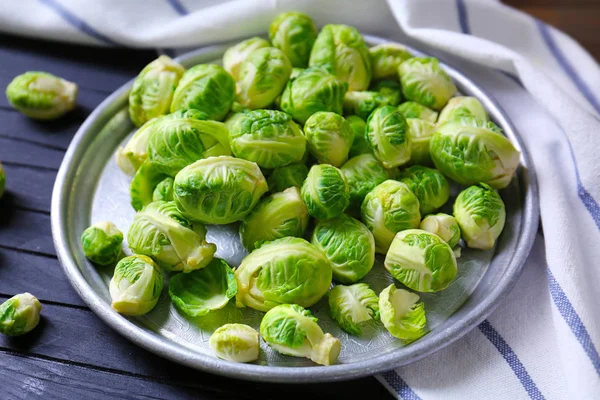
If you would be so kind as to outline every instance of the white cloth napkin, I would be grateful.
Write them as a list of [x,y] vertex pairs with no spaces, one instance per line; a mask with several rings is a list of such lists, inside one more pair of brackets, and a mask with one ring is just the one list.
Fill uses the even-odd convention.
[[204,0],[112,0],[94,1],[68,0],[20,0],[3,3],[0,9],[0,30],[17,34],[90,44],[163,48],[197,47],[207,44],[264,33],[272,18],[281,11],[298,10],[311,15],[320,26],[326,23],[346,23],[356,26],[360,31],[415,45],[450,60],[497,99],[519,130],[534,161],[539,183],[544,237],[539,236],[519,282],[509,296],[487,320],[461,340],[416,363],[379,375],[378,379],[397,397],[405,399],[566,399],[600,399],[600,205],[600,70],[597,63],[571,38],[541,22],[492,0],[391,0],[387,1],[301,0],[244,0],[226,1]]

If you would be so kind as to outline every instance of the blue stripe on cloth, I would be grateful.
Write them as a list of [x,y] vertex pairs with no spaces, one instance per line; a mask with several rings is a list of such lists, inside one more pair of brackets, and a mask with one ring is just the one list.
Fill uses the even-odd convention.
[[492,326],[489,321],[485,320],[478,326],[479,329],[496,348],[507,362],[519,380],[531,399],[536,400],[542,400],[544,397],[534,382],[514,351],[496,330]]
[[123,46],[97,31],[66,8],[56,0],[38,0],[53,10],[72,26],[84,33],[106,44],[117,46]]
[[420,398],[394,370],[392,370],[380,374],[388,384],[402,399],[407,400],[421,400]]
[[468,20],[468,16],[467,9],[464,3],[464,0],[456,0],[456,4],[458,15],[459,22],[461,29],[462,33],[467,34],[471,34],[470,26]]
[[188,10],[187,10],[179,0],[167,0],[167,1],[176,12],[182,16],[185,16],[189,14]]

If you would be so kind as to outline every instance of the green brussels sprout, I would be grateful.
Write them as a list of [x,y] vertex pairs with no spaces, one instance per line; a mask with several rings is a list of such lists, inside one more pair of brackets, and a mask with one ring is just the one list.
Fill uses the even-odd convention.
[[488,114],[481,102],[476,97],[462,96],[450,98],[447,104],[440,113],[437,123],[440,125],[458,118],[469,117],[474,118],[479,121],[485,122],[488,121]]
[[397,289],[393,283],[379,294],[379,308],[381,320],[387,330],[395,337],[406,343],[409,343],[421,337],[427,333],[426,326],[426,315],[423,302],[419,301],[420,297],[416,294],[403,289]]
[[262,48],[271,47],[268,41],[259,37],[252,37],[237,44],[227,49],[223,56],[223,67],[233,78],[236,82],[238,80],[242,64],[247,57],[254,51]]
[[371,89],[369,90],[376,91],[387,99],[387,105],[398,106],[402,100],[402,96],[401,87],[398,81],[390,79],[378,81],[371,85]]
[[412,143],[409,127],[406,120],[396,108],[392,106],[384,106],[376,109],[369,117],[367,121],[365,134],[367,141],[370,145],[376,158],[387,168],[391,168],[403,165],[410,161],[412,147]]
[[167,56],[163,55],[158,58],[147,65],[140,73],[135,80],[129,95],[129,112],[131,120],[138,127],[152,119],[169,113],[171,103],[175,89],[185,71],[184,67]]
[[173,201],[173,187],[174,179],[171,177],[167,177],[160,182],[155,188],[152,195],[152,202],[159,201]]
[[162,271],[149,257],[142,255],[133,255],[121,259],[115,268],[113,277],[110,282],[109,289],[112,301],[112,308],[121,314],[137,316],[146,314],[154,308],[157,303],[162,291],[164,280]]
[[352,91],[359,91],[368,89],[372,74],[371,61],[368,49],[360,32],[352,26],[329,24],[323,27],[318,35],[311,52],[309,62],[309,66],[322,66],[341,80],[348,83],[348,89]]
[[446,242],[452,249],[458,245],[461,235],[461,231],[457,221],[453,216],[442,213],[429,215],[422,220],[420,224],[420,229],[430,232],[438,236]]
[[0,164],[0,199],[3,195],[5,190],[6,180],[6,175],[1,163]]
[[383,254],[387,253],[396,233],[404,230],[418,227],[420,222],[421,217],[419,209],[419,201],[406,184],[393,180],[387,180],[377,186],[370,192],[366,196],[361,207],[361,219],[373,234],[375,240],[376,252]]
[[27,293],[18,294],[8,299],[0,305],[0,333],[9,336],[19,336],[27,333],[34,329],[39,323],[41,309],[41,305],[36,297],[26,292]]
[[349,188],[343,174],[339,169],[327,164],[322,164],[311,167],[308,175],[301,188],[301,195],[304,202],[306,203],[309,214],[317,219],[324,220],[330,219],[339,216],[345,211],[349,204],[350,200]]
[[200,160],[186,167],[176,175],[174,185],[174,197],[178,208],[184,216],[192,220],[212,224],[226,224],[241,220],[251,211],[258,202],[261,196],[268,191],[267,183],[258,165],[252,162],[227,156],[220,156]]
[[375,244],[373,236],[369,229],[359,221],[347,215],[343,214],[335,218],[325,221],[319,221],[313,231],[311,243],[324,252],[331,263],[333,272],[333,279],[345,284],[355,283],[365,276],[372,268],[375,260]]
[[[503,135],[503,132],[501,128],[493,122],[488,120],[488,121],[477,119],[471,116],[459,116],[461,117],[456,117],[450,121],[446,122],[446,124],[455,124],[477,128],[481,128],[486,129],[499,134]],[[439,126],[443,125],[438,123],[437,125]]]
[[373,79],[397,78],[398,68],[403,61],[413,57],[407,48],[397,43],[386,43],[374,46],[369,49],[373,71]]
[[257,360],[259,356],[259,333],[253,328],[247,325],[236,323],[229,323],[218,328],[210,337],[209,342],[209,346],[217,356],[222,359],[234,362],[239,362],[243,363]]
[[312,306],[324,296],[330,287],[332,279],[332,269],[331,264],[324,253],[304,239],[292,237],[285,237],[264,244],[245,257],[235,272],[238,288],[236,304],[241,307],[246,306],[264,312],[280,304],[294,303],[306,307]]
[[304,127],[304,134],[308,142],[308,148],[311,154],[316,158],[319,163],[324,163],[339,167],[348,159],[348,154],[354,138],[354,133],[350,124],[341,115],[331,112],[317,112],[308,119]]
[[235,97],[235,82],[231,75],[225,71],[222,67],[214,64],[201,64],[193,67],[186,71],[182,77],[175,91],[170,109],[172,113],[179,110],[197,109],[205,113],[208,120],[215,120],[220,121],[226,116],[230,109]]
[[354,134],[354,138],[349,153],[349,157],[354,157],[363,154],[371,154],[371,149],[366,139],[365,134],[366,122],[361,118],[355,115],[351,115],[344,118],[349,122]]
[[435,111],[416,102],[408,101],[403,103],[398,106],[398,111],[406,118],[418,119],[427,121],[433,123],[435,123],[438,117],[438,112]]
[[174,202],[164,202],[160,201],[151,203],[136,214],[129,229],[127,238],[129,246],[134,253],[149,256],[167,271],[179,271],[188,272],[203,268],[211,261],[216,250],[216,245],[205,242],[206,230],[201,224],[192,224],[184,218],[177,208]]
[[379,299],[375,292],[365,283],[359,283],[349,286],[338,285],[331,289],[328,295],[328,299],[331,316],[343,330],[353,335],[361,336],[363,326],[372,321],[379,321],[380,317],[379,308]]
[[391,275],[410,289],[421,292],[436,292],[445,289],[456,278],[457,270],[457,262],[451,247],[445,241],[435,234],[419,229],[409,229],[398,232],[393,240],[385,259],[384,265]]
[[453,212],[468,247],[485,250],[491,249],[494,247],[496,239],[500,236],[505,224],[506,214],[504,202],[497,192],[483,182],[478,185],[470,187],[460,192],[455,202]]
[[430,144],[430,154],[435,165],[443,174],[462,185],[470,185],[482,182],[486,183],[492,187],[498,189],[507,187],[510,182],[519,163],[520,154],[506,137],[487,128],[471,126],[456,122],[443,124],[432,137]]
[[388,98],[375,91],[349,91],[345,93],[344,102],[344,113],[350,115],[356,115],[366,120],[375,109],[382,106],[389,105],[389,101]]
[[291,72],[289,80],[294,79],[300,75],[306,68],[292,68],[292,72]]
[[409,188],[418,198],[420,206],[420,212],[422,216],[432,213],[444,205],[448,200],[450,196],[450,185],[444,176],[437,170],[418,165],[414,165],[406,169],[402,172],[400,181],[406,184]]
[[255,162],[262,168],[275,168],[301,161],[306,149],[306,140],[300,128],[292,119],[290,115],[280,111],[270,110],[255,110],[243,114],[230,124],[229,138],[232,151],[236,157]]
[[336,363],[341,348],[339,340],[328,333],[324,333],[317,323],[317,318],[308,310],[296,304],[284,304],[276,307],[267,312],[260,323],[260,334],[268,345],[277,352],[285,355],[308,358],[318,364],[327,366]]
[[261,200],[251,213],[246,216],[242,222],[239,230],[242,244],[248,251],[252,251],[256,247],[257,243],[262,243],[289,236],[299,237],[303,236],[308,225],[309,217],[307,208],[300,196],[300,190],[296,187],[290,187],[281,192],[273,194]]
[[180,273],[175,275],[170,279],[168,292],[171,300],[178,310],[187,316],[194,317],[204,316],[210,312],[216,310],[223,308],[237,292],[237,285],[233,271],[229,265],[224,260],[217,258],[213,258],[206,267],[187,273]]
[[317,30],[311,18],[305,14],[298,12],[287,12],[278,15],[273,21],[269,28],[269,38],[273,46],[283,51],[294,67],[307,68],[311,50],[317,36]]
[[348,184],[350,197],[350,206],[354,209],[359,209],[366,195],[378,185],[386,180],[390,178],[388,171],[383,166],[372,154],[363,154],[352,158],[345,163],[341,168],[341,170]]
[[281,94],[290,76],[292,70],[292,66],[286,55],[279,49],[272,47],[268,47],[255,50],[244,60],[241,66],[239,77],[237,81],[237,90],[236,101],[242,105],[251,109],[257,109],[264,108],[272,104],[277,96]]
[[8,100],[13,107],[28,117],[41,120],[49,120],[58,118],[75,108],[75,103],[78,91],[78,86],[74,83],[48,73],[47,72],[27,72],[14,78],[9,84],[6,89],[6,95]]
[[104,221],[95,224],[89,227],[82,233],[81,240],[84,255],[93,262],[100,265],[106,265],[115,264],[118,260],[122,251],[123,234],[113,222]]
[[411,140],[412,144],[411,148],[411,163],[419,165],[431,165],[432,163],[429,146],[430,146],[430,141],[437,129],[436,124],[428,121],[414,118],[407,118],[407,121],[411,135]]
[[315,113],[321,111],[327,111],[342,114],[344,95],[348,88],[348,84],[339,80],[322,67],[312,67],[304,70],[294,79],[290,80],[287,84],[281,97],[281,110],[286,112],[291,115],[297,122],[304,124],[309,117]]
[[452,80],[439,64],[439,60],[432,57],[414,57],[400,63],[398,70],[404,96],[407,100],[414,101],[420,104],[439,111],[446,105],[448,101],[457,91],[456,87]]
[[130,192],[131,204],[135,211],[139,211],[149,204],[154,201],[154,193],[159,184],[170,176],[158,171],[155,165],[146,160],[139,168],[136,173],[130,184]]
[[302,185],[308,174],[308,167],[302,163],[295,163],[274,169],[267,180],[269,188],[273,193],[281,192],[286,189],[294,186],[300,188]]

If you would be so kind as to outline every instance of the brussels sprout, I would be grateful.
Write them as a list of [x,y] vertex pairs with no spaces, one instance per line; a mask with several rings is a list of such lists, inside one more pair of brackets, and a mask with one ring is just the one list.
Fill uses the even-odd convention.
[[447,104],[442,110],[437,121],[439,126],[440,125],[458,118],[471,117],[483,122],[488,121],[488,116],[484,107],[477,98],[465,96],[466,97],[458,96],[450,99]]
[[273,21],[269,28],[269,38],[273,46],[283,51],[294,67],[298,67],[307,68],[311,50],[317,36],[317,30],[311,18],[305,14],[298,12],[287,12],[278,15]]
[[152,195],[152,201],[173,201],[173,185],[174,181],[172,177],[167,177],[158,184],[155,188]]
[[131,182],[130,187],[130,192],[131,204],[135,211],[139,211],[150,203],[154,201],[154,193],[159,184],[169,177],[169,176],[158,171],[155,165],[146,160],[139,168]]
[[359,283],[349,286],[338,285],[331,289],[328,295],[329,306],[332,318],[336,321],[343,330],[353,335],[361,336],[363,326],[373,320],[377,321],[380,319],[379,308],[379,300],[375,292],[365,283]]
[[389,105],[389,101],[388,98],[375,91],[349,91],[345,93],[344,102],[344,113],[350,115],[354,114],[366,120],[372,112],[377,108],[382,106]]
[[410,159],[412,147],[411,146],[411,137],[408,124],[400,112],[394,106],[385,106],[376,109],[369,117],[367,121],[365,134],[367,141],[370,145],[376,158],[387,168],[397,167],[407,163]]
[[406,118],[411,136],[411,163],[421,165],[431,165],[432,163],[429,147],[431,139],[433,136],[437,128],[434,123],[424,120],[413,118]]
[[426,333],[426,315],[424,307],[424,303],[419,301],[420,297],[416,294],[403,289],[397,289],[393,283],[379,294],[379,308],[381,320],[388,331],[395,337],[400,339],[406,343],[409,343],[421,337]]
[[449,246],[453,248],[458,245],[461,235],[460,228],[455,218],[450,215],[442,213],[429,215],[422,220],[420,225],[420,229],[430,232],[438,236],[446,242]]
[[321,164],[312,166],[308,175],[301,188],[301,194],[302,198],[306,204],[310,215],[318,219],[325,220],[333,218],[343,213],[349,204],[350,198],[348,185],[343,174],[339,169],[327,164]]
[[36,297],[26,292],[27,293],[18,294],[8,299],[0,305],[0,333],[9,336],[19,336],[28,333],[38,325],[41,311],[41,305]]
[[251,211],[258,202],[261,196],[268,191],[267,183],[258,165],[252,162],[227,156],[206,158],[188,166],[179,172],[175,178],[174,187],[174,197],[178,208],[184,216],[192,220],[212,224],[228,224],[242,219]]
[[460,123],[451,122],[439,127],[430,142],[430,153],[435,166],[446,176],[463,185],[470,185],[482,182],[486,183],[492,187],[498,189],[508,186],[519,163],[520,154],[506,137],[487,128],[464,125]]
[[435,123],[438,117],[438,112],[435,111],[418,103],[412,101],[408,101],[403,103],[398,106],[398,110],[404,117],[408,119],[410,118],[424,120],[433,123]]
[[457,272],[457,262],[451,247],[437,235],[420,229],[409,229],[397,233],[390,247],[385,259],[384,265],[393,277],[409,288],[421,292],[436,292],[445,289],[455,279]]
[[272,47],[267,47],[253,51],[244,61],[241,66],[239,77],[237,81],[237,91],[236,100],[243,106],[253,109],[257,109],[266,107],[272,104],[277,96],[281,94],[291,74],[292,66],[286,55],[279,49]]
[[360,32],[353,27],[345,25],[340,25],[328,24],[323,27],[318,35],[311,52],[309,61],[309,65],[313,66],[317,65],[322,66],[341,80],[348,83],[348,89],[352,91],[367,90],[371,79],[372,71],[369,51]]
[[269,188],[273,193],[280,192],[290,187],[294,186],[300,188],[302,185],[308,174],[308,167],[302,163],[294,163],[283,167],[275,168],[267,180]]
[[370,90],[375,91],[387,99],[387,105],[398,106],[402,98],[401,87],[398,81],[389,79],[378,81],[372,85]]
[[153,309],[157,303],[162,291],[163,285],[163,273],[155,263],[149,257],[142,255],[133,255],[121,259],[115,268],[113,277],[110,282],[109,289],[112,300],[112,308],[121,314],[130,315],[142,315],[147,313]]
[[289,80],[294,79],[300,75],[306,68],[292,68],[292,72],[291,72]]
[[323,252],[302,238],[286,237],[266,243],[246,256],[235,272],[238,288],[236,302],[237,306],[247,306],[260,311],[266,311],[280,304],[294,303],[306,307],[312,306],[324,296],[330,287],[332,278],[332,269],[331,264]]
[[350,197],[350,204],[352,208],[359,209],[366,195],[379,184],[390,178],[388,171],[383,166],[372,154],[363,154],[352,158],[345,163],[341,168],[341,170],[348,184]]
[[286,112],[292,116],[298,122],[304,124],[309,117],[313,114],[320,111],[329,111],[342,115],[344,95],[348,89],[348,84],[339,80],[324,69],[320,67],[312,67],[301,71],[296,78],[289,81],[281,97],[281,110]]
[[201,64],[193,67],[186,71],[180,81],[175,91],[171,105],[171,112],[179,110],[195,109],[200,110],[206,114],[208,120],[221,120],[226,116],[230,109],[235,97],[235,82],[231,75],[225,71],[222,67],[214,64]]
[[420,212],[422,216],[433,212],[443,206],[448,200],[450,196],[450,185],[444,176],[437,170],[417,165],[413,165],[402,172],[400,181],[405,183],[409,188],[418,198],[420,206]]
[[373,72],[373,79],[397,78],[398,68],[403,61],[413,57],[407,48],[399,44],[393,43],[385,43],[369,48],[369,50]]
[[472,186],[459,193],[454,205],[453,214],[457,221],[468,247],[485,250],[492,249],[496,240],[499,236],[504,228],[506,216],[505,206],[503,201],[499,194],[488,185],[482,183],[476,186]]
[[354,115],[346,116],[346,120],[349,122],[354,134],[354,138],[349,153],[349,157],[354,157],[363,154],[371,154],[371,149],[365,137],[365,133],[366,123],[363,119],[359,117]]
[[100,265],[109,265],[117,262],[122,251],[123,234],[112,222],[104,221],[95,224],[86,229],[82,234],[81,239],[84,255],[93,262]]
[[243,41],[227,49],[223,56],[223,68],[232,76],[235,81],[239,80],[239,75],[242,63],[253,51],[262,48],[271,47],[268,41],[259,37],[253,37]]
[[452,80],[442,68],[436,58],[430,57],[413,57],[401,63],[398,70],[404,96],[407,100],[414,101],[420,104],[436,110],[441,110],[447,103],[450,98],[455,94],[457,90]]
[[377,186],[370,192],[366,196],[361,207],[361,219],[373,234],[375,239],[376,251],[382,254],[386,254],[396,233],[406,229],[417,228],[420,222],[419,202],[417,198],[404,183],[392,180],[387,180]]
[[308,225],[309,219],[308,211],[300,196],[300,190],[296,187],[291,187],[281,192],[275,193],[261,200],[251,213],[247,215],[240,225],[240,235],[242,243],[247,250],[251,251],[255,248],[257,243],[261,243],[289,236],[302,237]]
[[0,199],[3,195],[5,190],[6,180],[6,176],[3,168],[1,162],[0,164]]
[[311,312],[296,304],[284,304],[276,307],[267,312],[261,321],[260,334],[268,345],[276,351],[285,355],[308,358],[320,365],[330,365],[336,362],[341,348],[339,340],[328,333],[324,333],[317,323],[317,318],[313,316]]
[[375,244],[373,236],[369,229],[359,221],[347,215],[343,214],[333,219],[318,222],[312,235],[311,243],[324,252],[332,265],[334,279],[342,283],[347,284],[356,282],[365,276],[372,269],[375,259]]
[[330,112],[317,112],[308,119],[304,127],[304,134],[307,138],[309,152],[321,163],[326,163],[338,167],[342,165],[348,158],[348,154],[354,138],[354,133],[351,126],[341,115]]
[[46,120],[55,119],[74,109],[78,90],[78,86],[76,84],[60,78],[51,74],[43,72],[27,72],[14,78],[6,88],[6,95],[8,100],[12,106],[25,115],[33,119]]
[[236,157],[255,162],[262,168],[275,168],[301,161],[306,149],[306,139],[298,125],[293,121],[290,115],[280,111],[270,110],[257,110],[244,113],[230,124],[229,136],[232,152]]
[[149,120],[168,113],[170,109],[171,103],[175,89],[185,71],[184,67],[167,56],[162,55],[158,58],[146,66],[140,73],[135,80],[129,95],[129,112],[131,120],[135,125],[139,127]]
[[[447,123],[455,124],[477,128],[483,128],[502,135],[503,133],[502,129],[492,121],[486,121],[477,119],[471,116],[462,116],[460,117],[456,117]],[[442,125],[438,123],[438,127]]]
[[212,311],[223,308],[237,292],[237,285],[233,271],[229,265],[223,260],[218,258],[213,258],[207,266],[201,269],[193,271],[189,273],[181,273],[177,274],[170,279],[169,286],[169,295],[173,303],[179,311],[188,316],[193,317],[203,316]]
[[146,255],[153,258],[160,266],[168,271],[180,271],[187,272],[203,268],[211,261],[216,250],[216,246],[205,241],[206,229],[200,224],[192,224],[185,219],[177,208],[174,202],[164,202],[160,201],[151,203],[135,215],[127,237],[129,246],[134,253]]
[[251,362],[257,360],[259,356],[259,333],[254,329],[248,325],[235,323],[230,323],[222,326],[215,331],[211,336],[209,340],[209,346],[219,358],[234,362]]

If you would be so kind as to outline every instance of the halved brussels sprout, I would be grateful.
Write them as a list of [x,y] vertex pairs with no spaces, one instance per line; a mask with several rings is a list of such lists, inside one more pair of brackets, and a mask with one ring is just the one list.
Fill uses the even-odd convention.
[[448,200],[450,196],[450,185],[444,176],[437,170],[417,165],[413,165],[402,172],[400,181],[405,183],[409,188],[418,198],[420,206],[420,212],[422,216],[432,213],[444,205]]
[[174,202],[160,202],[152,202],[135,215],[127,237],[129,246],[134,253],[146,255],[153,258],[161,267],[168,271],[180,271],[187,272],[203,268],[211,261],[216,250],[216,246],[205,241],[206,230],[200,223],[192,224],[186,220],[177,208]]
[[38,325],[41,311],[41,305],[36,297],[26,292],[27,293],[18,294],[8,299],[0,305],[0,333],[9,336],[19,336],[28,333]]
[[413,57],[401,63],[398,70],[404,96],[407,100],[414,101],[420,104],[436,110],[441,110],[447,103],[450,98],[455,94],[457,90],[452,80],[439,64],[438,59],[431,57]]
[[421,337],[427,333],[426,326],[426,315],[423,302],[419,301],[420,297],[416,294],[403,289],[397,289],[393,283],[379,294],[379,308],[381,320],[388,331],[395,337],[400,339],[406,343],[409,343]]
[[442,213],[429,215],[422,220],[420,225],[420,229],[430,232],[438,236],[446,242],[449,246],[453,248],[458,245],[461,235],[461,230],[455,218],[450,215]]
[[408,101],[403,103],[398,106],[398,110],[404,117],[408,119],[410,118],[424,120],[433,123],[437,121],[438,116],[438,112],[435,111],[416,102]]
[[331,264],[324,253],[304,239],[292,237],[286,237],[266,243],[246,256],[235,272],[238,288],[236,304],[241,307],[246,306],[261,311],[267,311],[280,304],[294,303],[306,307],[312,306],[324,296],[330,287],[332,278],[332,269]]
[[350,197],[350,206],[354,209],[359,209],[366,195],[379,184],[390,178],[388,171],[383,166],[372,154],[363,154],[352,158],[345,163],[341,168],[341,170],[348,184]]
[[227,49],[223,56],[223,67],[232,77],[236,82],[239,78],[239,74],[243,61],[254,51],[261,48],[270,47],[269,41],[259,37],[252,37],[237,44]]
[[400,84],[397,80],[387,79],[385,80],[378,81],[371,85],[371,89],[369,90],[376,91],[387,99],[387,105],[398,106],[402,98],[401,88]]
[[319,163],[326,163],[338,167],[342,165],[348,158],[348,154],[354,138],[354,133],[349,123],[341,115],[331,112],[317,112],[308,119],[304,127],[304,134],[308,142],[308,148],[311,154],[317,159]]
[[451,247],[437,235],[420,229],[409,229],[397,233],[390,247],[385,259],[384,265],[391,275],[410,289],[421,292],[436,292],[447,288],[456,277],[457,271],[457,262]]
[[320,365],[330,365],[336,362],[341,348],[339,340],[328,333],[324,333],[317,323],[317,318],[308,310],[296,304],[284,304],[276,307],[267,312],[261,321],[260,334],[268,345],[276,351],[282,354],[299,357],[305,357]]
[[329,111],[342,115],[344,95],[348,88],[348,84],[338,79],[322,67],[312,67],[301,71],[297,77],[289,81],[281,97],[281,110],[286,112],[292,116],[298,122],[304,124],[309,117],[315,113],[321,111]]
[[301,194],[302,198],[306,204],[310,215],[318,219],[325,220],[333,218],[343,213],[349,205],[350,198],[348,185],[343,174],[339,169],[327,164],[321,164],[312,166],[308,175],[301,188]]
[[257,360],[259,356],[259,333],[253,328],[245,324],[231,323],[222,326],[215,331],[211,336],[209,340],[209,346],[219,358],[234,362],[251,362]]
[[200,160],[186,167],[176,175],[174,185],[174,197],[178,208],[184,216],[192,220],[212,224],[228,224],[242,219],[251,211],[268,188],[266,181],[258,165],[252,162],[227,156],[219,156]]
[[187,316],[194,317],[204,316],[210,312],[216,310],[223,308],[237,293],[237,284],[235,279],[234,272],[228,264],[224,260],[217,258],[213,258],[207,266],[201,269],[193,271],[189,273],[180,273],[175,275],[170,279],[168,292],[171,300],[178,310]]
[[356,91],[365,90],[368,88],[372,74],[371,61],[369,51],[360,32],[352,26],[329,24],[322,28],[315,42],[310,55],[309,66],[322,66],[341,80],[348,83],[349,90]]
[[0,198],[3,196],[5,188],[6,182],[6,175],[1,163],[0,164]]
[[463,185],[470,185],[483,182],[494,188],[498,189],[507,187],[510,182],[519,163],[520,154],[506,137],[487,128],[465,125],[460,122],[449,122],[440,127],[434,135],[430,143],[430,153],[435,166],[446,176]]
[[275,168],[267,180],[270,191],[274,193],[281,192],[286,189],[294,186],[300,188],[302,185],[308,174],[308,167],[302,163],[294,163],[283,167]]
[[387,253],[396,233],[404,230],[418,227],[420,222],[421,216],[419,210],[419,202],[417,198],[410,190],[406,184],[393,180],[387,180],[377,186],[370,192],[366,196],[361,207],[361,219],[369,229],[373,233],[377,252],[383,254]]
[[406,47],[396,43],[386,43],[374,46],[369,49],[373,71],[373,79],[397,78],[399,64],[413,56]]
[[152,201],[173,201],[173,187],[174,179],[171,177],[167,177],[160,182],[154,189],[152,197]]
[[171,106],[171,113],[180,110],[196,109],[205,113],[208,120],[215,120],[220,121],[226,116],[230,109],[235,97],[235,82],[231,75],[225,71],[222,67],[214,64],[201,64],[193,67],[186,71],[180,81],[175,91]]
[[164,280],[163,274],[160,268],[155,264],[151,258],[143,255],[133,255],[121,259],[115,268],[113,277],[110,282],[109,289],[112,301],[112,308],[119,313],[127,315],[142,315],[147,313],[153,309],[157,303],[162,291]]
[[358,283],[350,286],[337,285],[330,290],[328,294],[328,298],[331,316],[343,330],[353,335],[361,336],[363,326],[372,321],[379,321],[380,317],[379,308],[379,299],[375,292],[365,283]]
[[281,94],[290,76],[292,70],[292,66],[286,55],[279,49],[272,47],[267,47],[258,49],[249,54],[242,64],[238,80],[237,81],[236,101],[242,105],[251,109],[257,109],[266,107],[272,104],[277,96]]
[[296,187],[291,187],[281,192],[275,193],[261,200],[255,208],[246,217],[242,222],[239,230],[242,243],[247,250],[251,251],[256,247],[257,243],[262,243],[289,236],[299,237],[303,236],[308,225],[309,219],[308,211],[304,203],[301,198],[299,189]]
[[366,120],[376,108],[390,104],[388,98],[375,91],[349,91],[345,93],[344,102],[344,114],[356,115]]
[[488,121],[488,115],[484,107],[478,99],[474,97],[462,96],[450,98],[447,104],[442,110],[437,121],[438,125],[440,125],[458,118],[469,117],[475,118],[476,120],[484,122]]
[[430,152],[430,142],[437,129],[436,124],[428,121],[414,118],[407,118],[407,122],[410,130],[412,146],[411,155],[411,163],[419,165],[431,165],[432,163]]
[[489,186],[481,182],[479,185],[470,187],[460,192],[455,202],[453,213],[461,229],[462,235],[466,242],[468,247],[486,250],[494,248],[496,239],[500,236],[505,224],[506,214],[504,202],[498,193]]
[[167,56],[162,55],[147,65],[140,73],[135,80],[129,95],[129,112],[131,120],[138,127],[152,119],[169,113],[171,103],[175,89],[185,71],[184,67]]
[[130,192],[131,204],[135,211],[139,211],[150,203],[154,201],[154,193],[159,184],[169,177],[168,175],[158,171],[155,165],[146,160],[139,168],[136,173],[130,184]]
[[287,12],[278,15],[273,21],[269,28],[269,38],[273,46],[283,51],[286,55],[294,67],[299,67],[306,68],[314,42],[317,36],[317,30],[311,18],[304,13],[296,12]]
[[229,137],[233,154],[237,157],[255,162],[262,168],[275,168],[301,161],[306,149],[306,139],[298,125],[294,122],[289,114],[280,111],[270,110],[256,110],[244,113],[230,124]]
[[407,163],[410,159],[412,147],[410,131],[406,120],[396,108],[392,106],[384,106],[376,109],[369,117],[367,121],[365,134],[367,141],[370,145],[376,158],[387,168],[397,167]]
[[95,224],[86,229],[82,234],[81,239],[82,246],[85,256],[93,262],[100,265],[109,265],[117,262],[122,251],[123,234],[114,223],[108,221],[104,221]]
[[354,134],[354,138],[349,153],[349,157],[354,157],[363,154],[371,154],[371,149],[365,137],[365,133],[366,123],[363,119],[355,115],[351,115],[344,118],[349,122]]
[[30,118],[42,120],[49,120],[58,118],[75,108],[75,103],[78,91],[78,86],[74,83],[48,73],[34,71],[36,72],[27,72],[14,78],[9,84],[6,89],[6,96],[11,105],[19,111]]
[[359,221],[347,215],[343,214],[335,218],[325,221],[319,221],[313,231],[311,243],[324,252],[332,265],[334,279],[342,283],[347,284],[356,282],[365,276],[372,269],[375,259],[375,244],[373,236],[369,229]]

